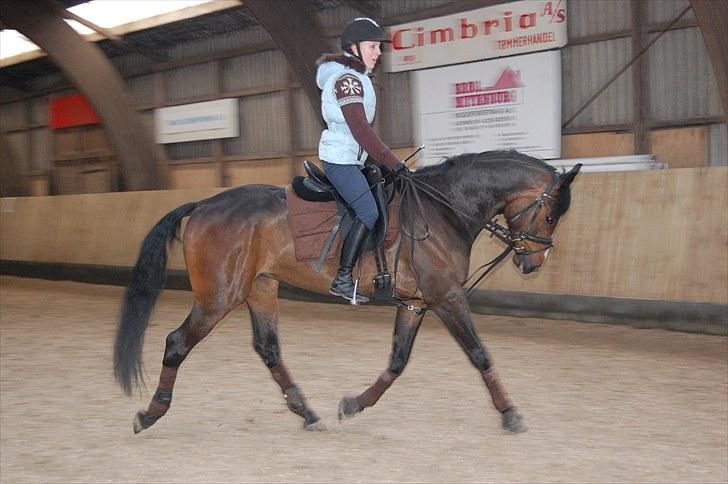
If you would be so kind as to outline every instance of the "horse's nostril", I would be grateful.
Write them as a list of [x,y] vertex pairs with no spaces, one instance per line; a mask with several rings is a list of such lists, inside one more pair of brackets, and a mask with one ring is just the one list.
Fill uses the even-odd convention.
[[533,272],[537,272],[539,268],[539,266],[527,266],[524,264],[522,268],[522,272],[525,274],[529,274]]

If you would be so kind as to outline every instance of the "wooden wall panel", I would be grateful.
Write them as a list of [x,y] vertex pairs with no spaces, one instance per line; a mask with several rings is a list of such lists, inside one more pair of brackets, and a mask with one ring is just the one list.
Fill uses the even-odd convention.
[[632,133],[621,133],[601,132],[599,133],[592,133],[568,135],[562,136],[562,150],[561,159],[578,158],[587,158],[626,155],[634,155],[634,137]]
[[320,159],[314,155],[309,156],[304,156],[295,158],[293,163],[294,175],[298,175],[305,176],[305,170],[303,164],[304,160],[308,160],[316,165],[321,168],[322,166]]
[[679,168],[708,166],[710,162],[710,126],[698,126],[686,128],[654,130],[651,134],[652,153],[656,156],[658,160],[667,163],[670,168]]
[[[574,185],[571,209],[561,222],[555,235],[556,246],[539,275],[520,276],[508,260],[481,284],[481,288],[544,293],[604,296],[728,304],[728,221],[725,216],[728,203],[728,166],[633,172],[580,174]],[[185,202],[199,200],[223,189],[205,189],[134,192],[44,197],[5,198],[0,200],[0,251],[2,259],[124,266],[133,266],[142,239],[161,215]],[[502,244],[482,235],[474,246],[471,260],[473,268],[491,259],[502,250]],[[182,268],[183,262],[176,244],[169,267]]]
[[[7,198],[0,199],[0,219],[3,229],[0,235],[0,252],[4,260],[14,260],[121,266],[134,266],[141,242],[151,228],[165,213],[186,202],[199,200],[217,193],[220,189],[203,190],[180,190],[68,195],[64,196]],[[169,267],[180,268],[184,267],[179,244],[174,244]]]
[[[571,209],[557,229],[555,236],[556,245],[539,275],[521,276],[511,262],[504,263],[482,287],[487,288],[520,291],[718,303],[728,304],[728,225],[725,209],[728,205],[728,167],[703,168],[610,173],[584,173],[579,175],[573,187]],[[481,236],[473,250],[472,263],[475,268],[498,254],[503,246],[497,241]]]
[[290,159],[285,158],[281,159],[272,159],[256,161],[241,161],[228,163],[226,167],[229,182],[231,186],[237,186],[245,184],[270,184],[284,186],[291,183],[294,173],[294,168]]
[[184,165],[172,165],[168,167],[170,184],[175,189],[194,189],[218,187],[220,185],[219,178],[219,165],[215,163],[205,163],[207,164]]

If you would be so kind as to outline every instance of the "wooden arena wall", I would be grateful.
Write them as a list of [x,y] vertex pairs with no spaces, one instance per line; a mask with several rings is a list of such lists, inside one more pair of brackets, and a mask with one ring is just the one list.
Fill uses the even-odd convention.
[[[483,284],[483,288],[517,292],[562,295],[578,295],[727,305],[728,298],[728,167],[702,167],[638,172],[601,173],[581,173],[573,186],[572,206],[555,233],[556,245],[541,273],[525,277],[520,276],[510,262],[504,264]],[[179,190],[6,198],[0,199],[0,260],[119,267],[133,267],[141,241],[149,229],[163,214],[182,203],[207,197],[223,189]],[[477,267],[499,253],[503,245],[482,235],[473,249],[472,268]],[[183,269],[183,263],[178,245],[172,250],[170,269]]]

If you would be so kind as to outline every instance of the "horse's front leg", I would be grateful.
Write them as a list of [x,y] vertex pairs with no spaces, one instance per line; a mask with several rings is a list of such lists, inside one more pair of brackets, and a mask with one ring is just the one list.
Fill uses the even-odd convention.
[[478,369],[489,391],[494,406],[502,415],[502,424],[504,429],[513,432],[525,432],[527,428],[519,411],[513,404],[493,367],[489,353],[481,341],[473,325],[467,300],[461,289],[450,293],[435,304],[431,308],[440,318],[461,347],[465,351],[473,365]]
[[400,306],[397,311],[393,335],[393,345],[388,368],[382,373],[374,384],[357,396],[347,396],[342,399],[339,406],[339,419],[350,418],[364,409],[373,406],[404,370],[406,366],[411,352],[412,346],[424,315]]

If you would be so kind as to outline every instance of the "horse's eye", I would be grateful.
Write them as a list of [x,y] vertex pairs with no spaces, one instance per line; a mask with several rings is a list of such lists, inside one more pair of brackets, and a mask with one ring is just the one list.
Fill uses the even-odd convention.
[[551,225],[554,224],[554,218],[551,216],[547,216],[546,219],[547,224]]

